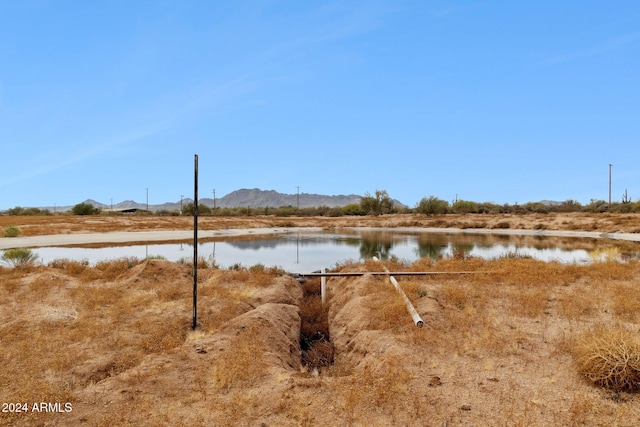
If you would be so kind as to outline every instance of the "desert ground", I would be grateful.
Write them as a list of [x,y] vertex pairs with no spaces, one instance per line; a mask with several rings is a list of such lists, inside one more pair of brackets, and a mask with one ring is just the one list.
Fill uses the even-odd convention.
[[[333,270],[347,272],[414,271],[435,273],[427,276],[397,276],[398,283],[425,324],[421,329],[414,324],[403,299],[385,275],[328,278],[325,304],[320,299],[318,278],[301,283],[278,269],[253,265],[227,270],[198,264],[198,328],[192,331],[193,267],[158,259],[109,261],[92,266],[68,260],[20,268],[0,267],[0,385],[0,425],[35,426],[325,426],[342,425],[365,426],[631,426],[640,425],[640,341],[638,337],[640,316],[640,262],[618,258],[616,248],[620,242],[607,238],[616,232],[634,237],[640,233],[640,216],[632,214],[573,214],[397,216],[351,218],[201,217],[198,226],[204,230],[237,230],[282,227],[409,227],[487,230],[596,232],[611,247],[589,265],[572,265],[514,257],[486,260],[459,256],[443,259],[344,262]],[[19,226],[25,236],[191,229],[192,217],[98,216],[0,217],[0,227]],[[607,363],[594,368],[594,359]]]

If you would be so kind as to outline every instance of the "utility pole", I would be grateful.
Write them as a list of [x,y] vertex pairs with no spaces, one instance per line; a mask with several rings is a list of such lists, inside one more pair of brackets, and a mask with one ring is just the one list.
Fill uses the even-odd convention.
[[148,186],[146,189],[146,211],[149,212],[149,207],[148,190]]
[[612,168],[613,164],[609,164],[609,201],[608,199],[609,204],[609,208],[611,208],[611,204],[612,202],[611,198],[612,188]]
[[183,199],[184,195],[180,195],[180,215],[184,214],[183,213]]
[[214,187],[213,192],[213,207],[215,211],[216,208],[216,191]]
[[297,210],[299,210],[299,194],[300,186],[295,187],[297,188]]
[[112,197],[110,198],[111,202],[111,210],[113,213],[113,198]]

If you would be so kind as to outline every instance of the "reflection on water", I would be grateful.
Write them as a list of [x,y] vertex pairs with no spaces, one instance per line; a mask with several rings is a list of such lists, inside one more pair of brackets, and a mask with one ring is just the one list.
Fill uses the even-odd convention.
[[[566,263],[589,263],[593,260],[589,254],[597,249],[611,245],[597,239],[494,235],[405,233],[391,232],[370,232],[358,234],[286,234],[258,239],[254,236],[238,240],[200,242],[198,249],[199,256],[215,261],[220,267],[228,267],[238,263],[247,266],[259,263],[268,266],[278,266],[290,272],[308,272],[349,260],[363,260],[376,256],[382,259],[393,257],[409,261],[427,257],[435,259],[440,258],[468,256],[487,258],[497,258],[503,256],[526,256],[545,261],[556,261]],[[124,257],[135,257],[141,259],[148,257],[160,257],[171,261],[190,260],[194,249],[190,243],[173,243],[108,247],[101,248],[53,247],[34,249],[42,263],[46,264],[55,259],[66,258],[76,260],[86,260],[92,264],[100,261]],[[630,248],[621,249],[623,257],[634,256],[638,251],[636,244]]]

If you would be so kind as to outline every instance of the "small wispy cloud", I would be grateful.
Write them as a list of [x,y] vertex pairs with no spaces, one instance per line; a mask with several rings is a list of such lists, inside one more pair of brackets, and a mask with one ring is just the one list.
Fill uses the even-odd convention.
[[[0,181],[0,187],[17,184],[23,181],[52,173],[69,167],[77,164],[101,157],[120,146],[133,143],[151,136],[167,128],[169,121],[165,121],[152,124],[143,128],[126,131],[121,134],[101,140],[95,140],[88,144],[83,144],[84,149],[66,149],[61,152],[57,149],[51,150],[41,153],[35,161],[30,162],[31,167],[27,168],[21,168],[19,173],[13,174]],[[60,146],[71,147],[77,145],[70,142],[68,143],[61,142]]]

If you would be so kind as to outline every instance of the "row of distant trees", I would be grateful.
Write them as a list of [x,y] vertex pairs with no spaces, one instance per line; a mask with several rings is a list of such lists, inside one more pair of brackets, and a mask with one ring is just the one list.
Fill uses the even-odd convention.
[[[632,203],[627,197],[621,202],[609,203],[603,200],[593,200],[585,205],[570,199],[560,203],[531,202],[523,204],[505,204],[501,205],[489,202],[478,202],[463,200],[457,200],[451,203],[435,196],[424,197],[412,208],[396,205],[386,190],[376,190],[374,194],[366,193],[358,204],[351,204],[340,207],[329,207],[325,206],[301,208],[290,206],[252,208],[248,207],[226,208],[212,208],[203,204],[198,204],[198,214],[206,216],[236,216],[259,215],[288,216],[352,216],[379,215],[395,213],[418,213],[426,215],[465,214],[514,214],[570,212],[603,213],[607,212],[618,213],[640,212],[640,200]],[[104,212],[89,203],[81,203],[74,206],[69,213],[75,215],[118,214],[111,212]],[[15,207],[6,211],[4,215],[52,215],[51,211],[44,209]],[[192,202],[183,207],[182,212],[174,210],[162,210],[151,213],[143,211],[137,214],[151,214],[164,216],[181,215],[193,216],[195,210]]]
[[[53,215],[51,211],[47,209],[33,208],[24,208],[19,206],[6,210],[4,215],[17,216],[28,216]],[[93,215],[102,213],[100,209],[88,203],[81,203],[74,206],[70,211],[64,212],[56,212],[61,214],[86,215]]]
[[476,202],[464,200],[458,200],[451,203],[433,196],[422,198],[415,208],[415,212],[429,215],[452,214],[515,214],[571,212],[600,213],[610,212],[615,213],[625,213],[640,212],[640,200],[635,202],[627,201],[609,203],[603,200],[591,200],[589,204],[584,205],[577,201],[571,199],[558,203],[529,202],[524,204],[508,204],[500,205],[489,202]]

